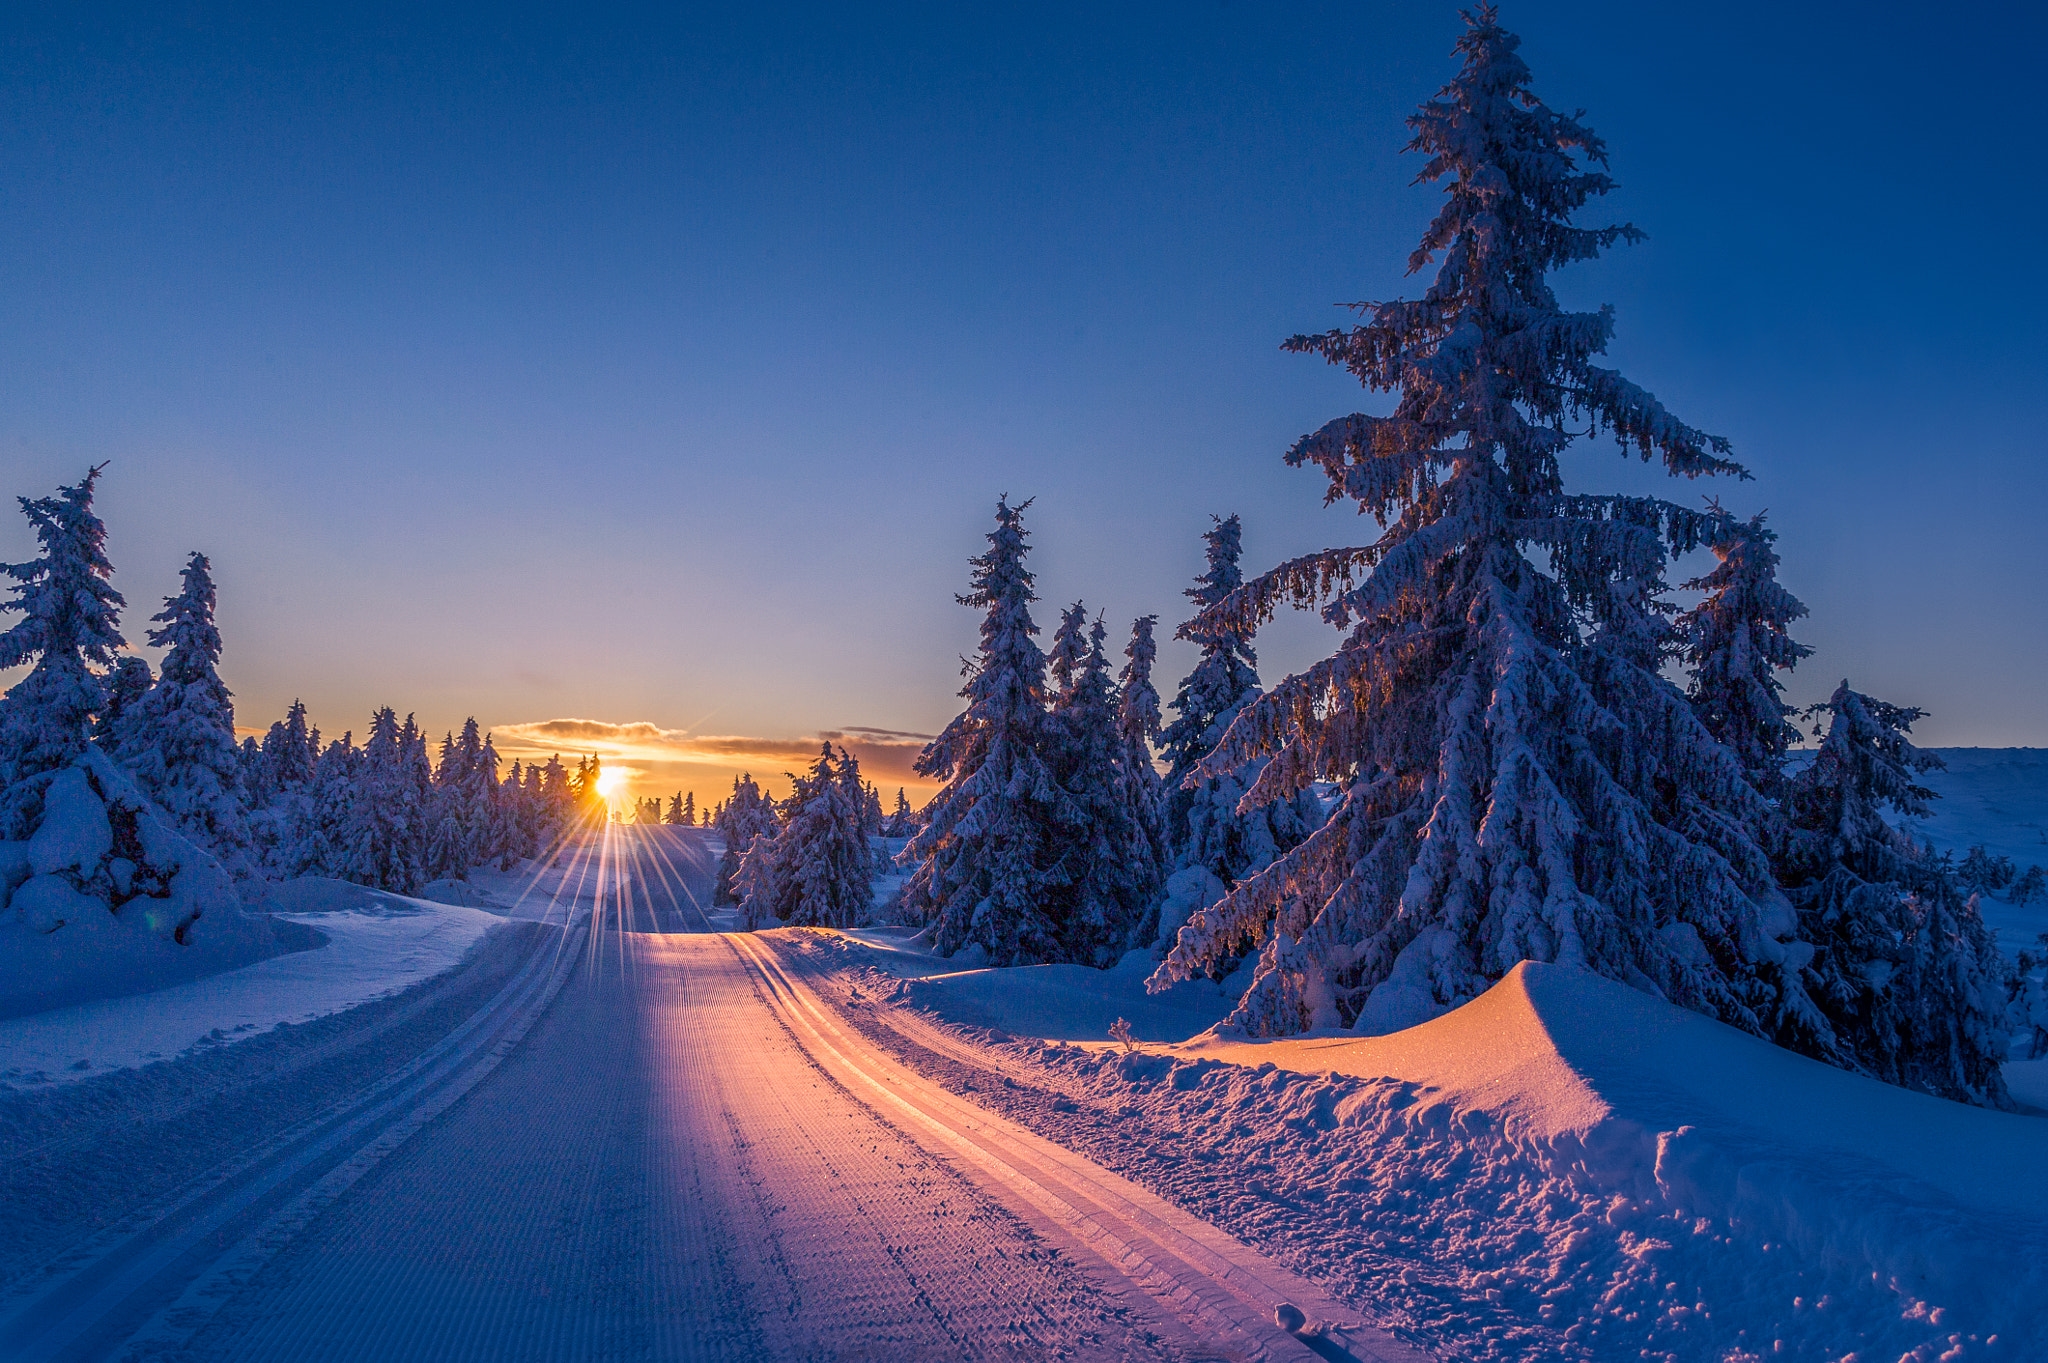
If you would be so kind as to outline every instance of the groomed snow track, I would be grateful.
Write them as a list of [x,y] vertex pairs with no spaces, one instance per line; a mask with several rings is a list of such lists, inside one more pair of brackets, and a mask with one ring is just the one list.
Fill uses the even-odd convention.
[[119,1227],[74,1249],[0,1304],[0,1357],[24,1363],[155,1353],[184,1339],[189,1324],[407,1138],[465,1096],[510,1054],[576,968],[590,924],[585,916],[537,951],[492,1000],[424,1053],[366,1088],[190,1186],[170,1206],[153,1208],[141,1225]]
[[0,1359],[490,1360],[622,1359],[1420,1359],[1425,1356],[1362,1326],[1305,1338],[1274,1324],[1275,1305],[1292,1301],[1313,1321],[1353,1319],[1312,1285],[1125,1179],[951,1093],[868,1044],[760,938],[627,928],[700,928],[713,859],[695,831],[612,831],[600,841],[597,912],[573,918],[483,1007],[428,1052],[138,1218],[75,1249],[0,1304]]

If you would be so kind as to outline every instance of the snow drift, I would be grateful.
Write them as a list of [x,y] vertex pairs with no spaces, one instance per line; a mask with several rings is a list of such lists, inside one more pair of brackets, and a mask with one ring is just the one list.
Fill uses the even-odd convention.
[[[1455,1257],[1468,1288],[1518,1302],[1538,1322],[1573,1321],[1562,1333],[1601,1356],[1740,1357],[1744,1354],[1826,1358],[1971,1357],[1997,1335],[2000,1357],[2043,1357],[2048,1334],[2048,1121],[1972,1108],[1872,1081],[1790,1053],[1711,1020],[1583,971],[1525,962],[1485,995],[1453,1013],[1393,1036],[1244,1043],[1207,1036],[1165,1055],[1066,1059],[1163,1100],[1181,1117],[1231,1115],[1225,1146],[1260,1147],[1299,1193],[1365,1192],[1364,1202],[1410,1210],[1403,1233],[1443,1238],[1430,1257]],[[1376,1209],[1363,1225],[1385,1232],[1388,1215]],[[1383,1237],[1343,1231],[1384,1252]]]
[[96,749],[90,749],[53,775],[44,793],[42,820],[24,842],[0,842],[0,1018],[67,1004],[131,994],[227,970],[318,940],[244,912],[232,881],[215,859],[172,828],[123,771]]

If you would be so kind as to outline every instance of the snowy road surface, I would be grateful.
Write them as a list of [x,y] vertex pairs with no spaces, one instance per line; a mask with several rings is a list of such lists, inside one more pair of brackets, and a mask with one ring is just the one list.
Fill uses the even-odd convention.
[[1273,1326],[1274,1305],[1292,1300],[1314,1321],[1350,1319],[1312,1286],[1118,1176],[956,1096],[865,1044],[758,940],[705,933],[712,859],[696,832],[614,829],[590,858],[602,888],[596,912],[555,933],[490,1002],[430,1051],[83,1246],[0,1302],[0,1356],[11,1358],[396,1359],[1418,1358],[1365,1330],[1305,1341]]

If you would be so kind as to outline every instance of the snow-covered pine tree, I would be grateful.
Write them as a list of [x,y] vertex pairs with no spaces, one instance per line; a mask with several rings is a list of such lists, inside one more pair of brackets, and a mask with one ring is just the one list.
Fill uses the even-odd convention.
[[1660,576],[1669,555],[1717,538],[1725,519],[1646,498],[1567,494],[1559,456],[1580,432],[1603,432],[1679,477],[1740,473],[1725,441],[1685,426],[1646,391],[1594,363],[1613,331],[1612,311],[1569,313],[1556,302],[1547,274],[1639,235],[1632,226],[1578,227],[1574,213],[1611,188],[1600,139],[1535,96],[1515,39],[1487,5],[1467,13],[1459,74],[1409,120],[1423,180],[1444,183],[1445,202],[1408,263],[1438,272],[1421,299],[1359,305],[1361,325],[1286,343],[1347,367],[1369,390],[1399,394],[1391,416],[1345,416],[1299,441],[1286,458],[1326,473],[1329,501],[1349,496],[1384,528],[1376,544],[1310,554],[1248,583],[1197,618],[1191,637],[1228,627],[1247,634],[1283,603],[1323,604],[1325,619],[1348,632],[1338,652],[1246,706],[1198,772],[1225,774],[1262,755],[1273,758],[1243,802],[1255,808],[1330,779],[1342,788],[1331,818],[1308,839],[1189,921],[1156,978],[1160,983],[1197,976],[1251,942],[1262,954],[1234,1024],[1266,1035],[1340,1024],[1378,1032],[1414,1024],[1473,998],[1523,959],[1568,963],[1634,984],[1753,1032],[1771,1032],[1800,996],[1785,986],[1791,918],[1751,831],[1770,815],[1765,802],[1659,669],[1675,646]]
[[391,706],[375,711],[368,737],[354,763],[346,814],[339,831],[337,876],[362,884],[410,895],[426,881],[420,825],[425,804],[415,766],[425,764],[424,745],[410,717],[402,730]]
[[2005,890],[2014,883],[2019,873],[2011,857],[1991,853],[1980,844],[1969,848],[1963,858],[1955,867],[1956,878],[1966,893],[1993,894]]
[[859,788],[863,832],[870,837],[880,837],[885,820],[878,789],[871,784],[863,782]]
[[94,720],[93,739],[103,751],[111,755],[119,752],[127,739],[128,727],[137,706],[153,685],[154,679],[147,661],[138,656],[125,655],[118,658],[113,668],[103,679],[107,699]]
[[462,877],[468,865],[469,835],[463,823],[461,805],[455,792],[466,775],[467,755],[458,749],[452,733],[444,732],[435,767],[434,780],[426,813],[429,831],[423,856],[424,873],[429,880],[453,879]]
[[832,744],[826,742],[808,773],[792,776],[793,792],[780,806],[780,832],[752,838],[736,880],[743,920],[754,926],[771,916],[790,925],[845,927],[857,926],[869,906],[873,866],[864,825],[863,798],[856,759],[842,751],[835,760]]
[[251,809],[249,820],[253,854],[268,876],[281,879],[297,873],[298,846],[310,834],[314,820],[310,792],[320,753],[318,729],[311,727],[304,704],[295,698],[284,719],[272,723],[260,743],[254,759],[243,761],[244,787]]
[[118,756],[142,790],[170,816],[177,829],[209,849],[238,881],[256,876],[236,739],[231,695],[216,671],[223,643],[213,617],[217,597],[206,555],[194,551],[181,573],[181,588],[152,619],[162,627],[148,631],[150,645],[167,648],[158,679],[124,719]]
[[408,856],[419,868],[419,885],[434,877],[429,861],[429,847],[439,820],[442,802],[434,781],[434,765],[425,731],[410,711],[399,734],[402,802],[399,807]]
[[[17,969],[1,1005],[28,1011],[75,987],[91,988],[102,969],[120,973],[175,948],[212,950],[222,962],[261,955],[269,930],[242,915],[228,874],[208,852],[171,826],[125,771],[91,741],[95,716],[107,699],[95,666],[111,667],[123,642],[117,627],[122,598],[110,586],[104,527],[91,508],[99,468],[48,498],[19,498],[44,552],[37,560],[0,567],[15,585],[0,610],[24,617],[0,634],[0,668],[31,664],[28,674],[0,698],[0,863],[0,949]],[[230,772],[239,771],[231,736],[226,749]]]
[[680,825],[683,821],[683,807],[682,792],[677,791],[670,798],[663,821],[667,825]]
[[474,716],[467,717],[456,742],[463,759],[459,778],[452,791],[464,837],[464,875],[471,868],[485,866],[498,855],[499,836],[499,757],[488,735],[484,734]]
[[1046,725],[1048,763],[1068,800],[1051,829],[1056,877],[1047,878],[1062,960],[1105,967],[1116,962],[1143,918],[1157,889],[1157,866],[1149,854],[1148,831],[1135,815],[1126,778],[1128,749],[1104,648],[1105,628],[1101,620],[1089,623],[1079,602],[1066,614],[1055,640],[1052,669],[1061,682]]
[[1058,926],[1044,906],[1067,882],[1050,866],[1054,826],[1067,814],[1065,797],[1043,759],[1046,661],[1034,638],[1032,575],[1024,566],[1029,542],[1021,520],[1029,501],[1014,507],[1000,498],[987,552],[971,559],[971,590],[957,600],[984,612],[977,658],[963,665],[965,708],[920,754],[915,770],[944,782],[925,810],[925,825],[898,855],[899,864],[913,868],[903,893],[906,913],[931,924],[935,947],[948,956],[973,943],[996,965],[1060,959]]
[[[1131,636],[1125,650],[1126,663],[1118,678],[1118,729],[1122,744],[1118,766],[1133,844],[1130,855],[1141,868],[1141,877],[1156,890],[1165,878],[1170,859],[1162,813],[1164,787],[1155,763],[1154,745],[1162,739],[1161,699],[1151,676],[1156,659],[1156,614],[1134,619]],[[1148,903],[1138,916],[1135,944],[1142,945],[1156,936],[1156,894],[1147,894]]]
[[1047,658],[1046,669],[1053,684],[1053,703],[1056,704],[1070,694],[1087,662],[1089,623],[1084,603],[1077,600],[1062,612]]
[[260,743],[261,759],[257,767],[258,773],[251,794],[259,806],[268,804],[283,792],[305,786],[312,778],[320,750],[317,729],[311,726],[307,710],[302,701],[295,699],[283,720],[273,722]]
[[1789,637],[1789,626],[1807,614],[1806,607],[1777,581],[1776,533],[1767,529],[1760,514],[1743,523],[1730,519],[1710,545],[1719,563],[1710,573],[1683,585],[1705,594],[1699,603],[1679,620],[1679,631],[1691,677],[1688,696],[1707,731],[1735,752],[1750,780],[1766,793],[1776,790],[1786,752],[1800,737],[1777,674],[1791,669],[1812,650]]
[[[1177,717],[1161,734],[1160,749],[1168,764],[1160,817],[1167,850],[1165,893],[1155,910],[1154,948],[1164,955],[1191,914],[1221,899],[1234,885],[1301,842],[1313,826],[1316,810],[1308,792],[1244,809],[1241,803],[1270,759],[1262,754],[1225,773],[1198,771],[1198,764],[1216,747],[1240,712],[1261,694],[1251,630],[1231,621],[1209,621],[1206,613],[1241,587],[1241,521],[1233,515],[1216,519],[1204,536],[1206,570],[1185,593],[1198,612],[1178,633],[1200,645],[1201,656],[1170,704]],[[1225,969],[1241,947],[1214,955],[1207,969]]]
[[2024,906],[2048,899],[2048,872],[2037,864],[2031,865],[2016,877],[2008,894],[2008,901],[2019,906]]
[[714,904],[735,903],[735,879],[742,859],[756,836],[774,834],[779,826],[774,805],[762,792],[748,772],[735,778],[732,795],[721,805],[714,823],[724,845],[714,892]]
[[899,787],[894,807],[887,821],[885,832],[887,836],[908,838],[915,830],[916,816],[903,787]]
[[0,669],[35,662],[30,673],[0,696],[0,841],[25,839],[41,822],[43,793],[57,772],[86,754],[94,718],[107,702],[104,686],[94,667],[111,668],[125,642],[118,630],[118,612],[126,603],[110,584],[112,569],[104,551],[105,527],[91,507],[101,466],[96,466],[77,484],[60,488],[52,497],[16,499],[35,530],[43,555],[25,563],[0,565],[0,571],[13,580],[12,596],[0,609],[23,617],[0,635]]
[[321,749],[311,779],[303,790],[303,808],[295,819],[279,820],[279,841],[271,856],[271,865],[280,879],[312,874],[346,879],[347,831],[351,818],[360,755],[350,730]]
[[1965,899],[1948,870],[1883,816],[1926,817],[1934,793],[1918,777],[1943,765],[1938,756],[1915,747],[1906,735],[1923,712],[1882,702],[1852,691],[1846,682],[1810,713],[1825,722],[1815,760],[1784,783],[1784,809],[1793,830],[1779,871],[1813,955],[1805,970],[1811,996],[1827,1022],[1824,1028],[1786,1028],[1780,1042],[1893,1083],[1979,1104],[2010,1107],[1999,1066],[2005,1056],[2003,968],[1974,896]]

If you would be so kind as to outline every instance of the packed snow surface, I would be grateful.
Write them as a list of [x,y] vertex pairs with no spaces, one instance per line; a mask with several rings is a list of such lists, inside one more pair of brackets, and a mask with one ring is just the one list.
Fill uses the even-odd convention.
[[283,1023],[300,1023],[387,996],[456,966],[500,916],[476,908],[411,899],[336,881],[308,878],[272,888],[278,919],[318,932],[324,944],[151,992],[78,1004],[0,1021],[0,1084],[15,1087],[63,1083],[261,1034]]

